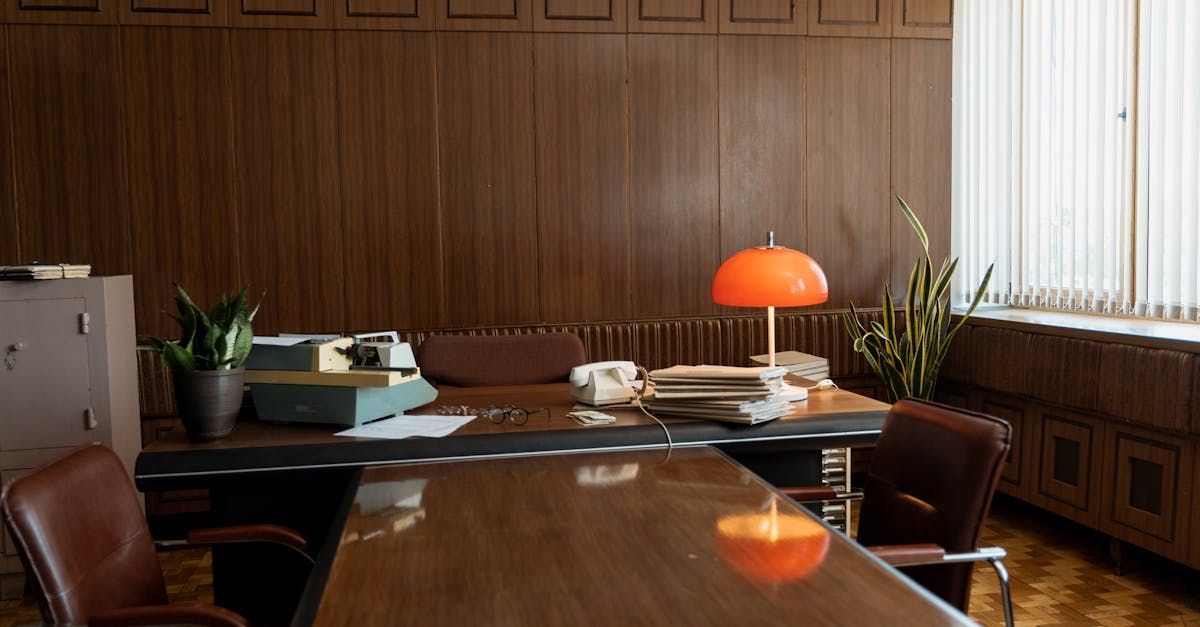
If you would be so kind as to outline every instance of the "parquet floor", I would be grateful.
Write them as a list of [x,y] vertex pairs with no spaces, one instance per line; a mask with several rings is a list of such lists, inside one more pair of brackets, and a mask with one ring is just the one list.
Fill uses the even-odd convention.
[[[1149,555],[1135,554],[1124,575],[1116,575],[1107,557],[1107,540],[1101,535],[1023,505],[999,497],[984,533],[983,545],[998,545],[1007,548],[1017,624],[1024,626],[1049,625],[1101,625],[1105,626],[1200,625],[1200,575],[1189,569]],[[205,550],[185,550],[160,553],[172,601],[210,602],[212,592],[211,555]],[[998,583],[990,567],[980,566],[975,573],[970,616],[986,625],[1003,625]],[[0,602],[0,627],[40,622],[34,600]]]

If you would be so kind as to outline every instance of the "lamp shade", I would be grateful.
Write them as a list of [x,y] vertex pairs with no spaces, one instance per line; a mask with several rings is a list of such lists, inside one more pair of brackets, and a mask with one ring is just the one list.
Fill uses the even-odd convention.
[[788,307],[812,305],[825,302],[828,298],[828,286],[824,272],[812,258],[802,252],[778,246],[748,248],[733,255],[720,266],[713,280],[712,289],[713,301],[719,304],[746,307]]

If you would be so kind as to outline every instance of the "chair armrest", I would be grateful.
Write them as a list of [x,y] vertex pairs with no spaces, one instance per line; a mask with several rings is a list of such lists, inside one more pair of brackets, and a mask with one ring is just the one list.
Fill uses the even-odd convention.
[[803,502],[840,501],[860,500],[863,493],[859,491],[845,492],[838,492],[834,488],[826,486],[789,486],[778,488],[782,493],[796,501]]
[[200,529],[189,531],[187,538],[187,545],[209,545],[233,543],[265,542],[284,545],[307,555],[308,545],[307,539],[297,531],[284,526],[267,524],[243,525]]
[[91,616],[88,623],[89,627],[105,627],[163,625],[199,625],[205,627],[249,627],[249,622],[237,613],[212,605],[187,603],[125,608],[100,612]]
[[890,565],[896,567],[912,566],[942,563],[946,555],[946,550],[935,544],[908,544],[906,545],[888,545],[865,547],[872,553]]

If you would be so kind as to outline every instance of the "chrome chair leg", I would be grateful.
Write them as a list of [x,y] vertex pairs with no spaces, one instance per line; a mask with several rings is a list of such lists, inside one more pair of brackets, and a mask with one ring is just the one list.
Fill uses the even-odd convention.
[[994,569],[999,579],[1006,627],[1014,627],[1013,611],[1010,588],[1009,575],[1007,570],[1000,559],[989,559],[988,561]]

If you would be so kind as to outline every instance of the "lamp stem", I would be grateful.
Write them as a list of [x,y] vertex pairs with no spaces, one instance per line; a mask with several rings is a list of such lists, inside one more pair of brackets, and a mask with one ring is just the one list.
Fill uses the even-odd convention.
[[769,367],[776,367],[775,346],[775,306],[767,306],[767,317],[768,323],[767,327],[768,333]]

